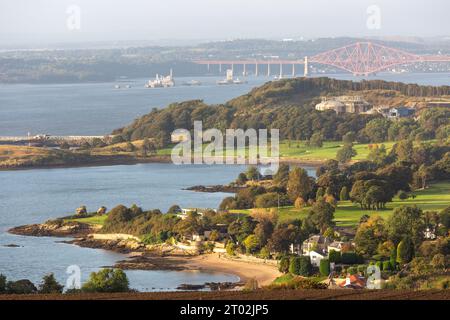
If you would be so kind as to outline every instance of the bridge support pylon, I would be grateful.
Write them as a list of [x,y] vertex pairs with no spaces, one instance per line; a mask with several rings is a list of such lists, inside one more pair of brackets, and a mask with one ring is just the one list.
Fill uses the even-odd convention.
[[308,58],[309,57],[305,56],[304,61],[304,77],[307,77],[309,73],[308,62]]

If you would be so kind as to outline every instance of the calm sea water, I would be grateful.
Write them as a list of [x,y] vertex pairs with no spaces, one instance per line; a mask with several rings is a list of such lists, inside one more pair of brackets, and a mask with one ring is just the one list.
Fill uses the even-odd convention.
[[[73,212],[76,207],[84,204],[92,211],[103,205],[111,208],[119,204],[130,205],[134,203],[146,209],[159,208],[165,212],[173,203],[185,207],[207,207],[216,208],[227,194],[217,193],[209,194],[181,190],[189,186],[202,184],[206,185],[228,183],[245,169],[241,166],[177,166],[169,164],[138,164],[140,165],[59,169],[52,169],[0,172],[0,272],[12,279],[27,278],[37,283],[45,273],[54,272],[59,281],[65,283],[67,276],[65,269],[71,265],[78,265],[81,269],[82,280],[86,280],[90,273],[104,266],[110,266],[126,256],[106,251],[78,247],[60,242],[65,239],[27,237],[8,234],[7,230],[12,227],[25,224],[42,222]],[[171,102],[200,98],[209,103],[220,103],[247,92],[253,87],[268,80],[264,78],[250,78],[248,84],[239,86],[215,86],[216,78],[199,78],[205,85],[198,87],[179,87],[152,90],[143,88],[143,80],[136,80],[130,89],[114,90],[114,83],[62,85],[0,85],[0,135],[23,135],[29,131],[33,133],[43,132],[56,135],[81,134],[105,134],[155,107],[162,107]],[[209,281],[236,281],[236,276],[216,273],[157,271],[127,271],[132,287],[142,291],[161,290],[172,290],[182,283],[200,284]],[[450,75],[383,75],[378,77],[388,80],[437,85],[449,84]],[[355,79],[346,75],[338,75],[343,79]],[[4,247],[9,244],[17,244],[18,248]],[[179,79],[180,83],[190,79]]]

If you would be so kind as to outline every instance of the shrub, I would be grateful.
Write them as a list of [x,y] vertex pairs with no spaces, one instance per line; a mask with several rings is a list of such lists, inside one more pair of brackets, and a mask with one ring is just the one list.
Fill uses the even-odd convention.
[[397,197],[401,200],[406,200],[408,198],[408,194],[404,191],[403,190],[399,190],[397,194]]
[[6,277],[2,274],[0,274],[0,293],[4,293],[6,290],[6,282],[7,284]]
[[389,261],[383,261],[382,268],[383,271],[389,271],[393,270],[391,268],[391,262]]
[[358,265],[357,267],[357,271],[358,273],[365,274],[367,267],[366,265]]
[[349,194],[348,190],[346,186],[342,187],[342,188],[340,192],[340,197],[338,198],[342,201],[346,201],[349,200]]
[[311,274],[312,268],[310,260],[311,259],[307,256],[301,256],[299,257],[292,257],[290,261],[289,272],[295,275],[308,276]]
[[290,264],[290,260],[288,256],[282,256],[278,263],[278,270],[283,273],[288,273],[289,271]]
[[37,288],[35,286],[31,281],[27,279],[22,279],[24,280],[12,281],[8,281],[6,285],[6,292],[10,294],[32,294],[37,292]]
[[357,268],[353,266],[348,268],[347,269],[347,273],[351,274],[352,275],[357,274]]
[[125,273],[120,269],[114,269],[106,268],[96,272],[91,273],[89,280],[82,287],[82,291],[87,292],[125,292],[129,291],[129,282],[127,277]]
[[341,262],[344,264],[355,264],[359,263],[363,261],[362,257],[355,252],[343,252],[341,255]]
[[299,275],[300,269],[300,257],[291,257],[289,267],[289,271],[290,273],[295,275]]
[[227,243],[226,248],[226,253],[231,256],[234,256],[235,255],[236,245],[232,242],[231,241]]
[[42,282],[39,287],[39,293],[47,294],[52,293],[62,293],[64,286],[58,283],[55,278],[53,272],[49,274],[44,276]]
[[339,263],[341,262],[341,253],[340,251],[330,250],[329,255],[329,260],[330,262]]
[[382,266],[382,262],[380,261],[378,261],[374,264],[381,270],[383,270]]
[[294,205],[294,206],[296,209],[300,209],[303,208],[306,204],[305,200],[301,197],[299,197],[295,200]]
[[321,275],[326,276],[328,276],[330,273],[330,263],[328,259],[322,259],[320,262],[319,270]]
[[258,281],[254,278],[250,278],[245,284],[243,291],[254,291],[258,289],[259,287]]
[[267,247],[263,247],[260,251],[259,253],[259,257],[263,259],[269,259],[270,257],[270,252],[268,248]]

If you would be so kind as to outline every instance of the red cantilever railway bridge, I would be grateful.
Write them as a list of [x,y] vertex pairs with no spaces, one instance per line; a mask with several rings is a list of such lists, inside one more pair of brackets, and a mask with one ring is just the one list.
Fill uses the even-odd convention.
[[321,53],[311,57],[307,57],[303,60],[280,60],[276,59],[268,60],[205,60],[193,61],[198,64],[207,65],[209,70],[210,65],[219,65],[222,71],[222,65],[230,65],[232,69],[237,65],[242,65],[246,74],[246,65],[255,65],[255,72],[258,76],[258,69],[259,65],[267,65],[267,73],[270,77],[270,65],[280,65],[280,76],[282,72],[283,65],[292,65],[292,75],[295,75],[295,65],[304,65],[304,74],[308,75],[308,63],[314,63],[332,66],[347,71],[356,75],[367,75],[378,72],[397,65],[428,62],[450,62],[450,56],[438,55],[419,55],[413,54],[397,49],[370,42],[358,42],[353,44]]

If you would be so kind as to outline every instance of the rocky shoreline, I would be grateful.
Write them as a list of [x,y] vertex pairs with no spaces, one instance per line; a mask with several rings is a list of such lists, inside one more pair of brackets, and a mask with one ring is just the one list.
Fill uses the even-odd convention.
[[84,223],[77,222],[73,221],[74,222],[58,223],[56,222],[52,223],[34,224],[15,227],[8,230],[9,233],[19,235],[41,237],[73,237],[75,238],[87,236],[89,234],[97,232],[99,229],[98,227]]
[[198,186],[194,186],[183,189],[184,190],[200,192],[211,193],[223,192],[224,193],[236,193],[240,190],[245,188],[245,186],[241,186],[221,185],[206,186],[200,185],[196,185]]
[[[42,224],[34,224],[15,227],[9,230],[10,233],[19,235],[41,237],[69,237],[74,239],[62,241],[63,243],[75,245],[86,248],[100,249],[112,251],[123,254],[128,255],[126,259],[118,261],[112,266],[101,266],[119,268],[125,270],[142,270],[195,271],[214,271],[190,264],[190,258],[199,257],[191,252],[187,252],[170,245],[146,245],[133,239],[96,239],[95,236],[101,235],[95,233],[99,231],[100,227],[78,222],[47,222]],[[207,283],[200,285],[186,284],[182,284],[176,289],[183,290],[202,290],[206,289],[215,290],[229,290],[244,285],[240,280],[239,282]]]

